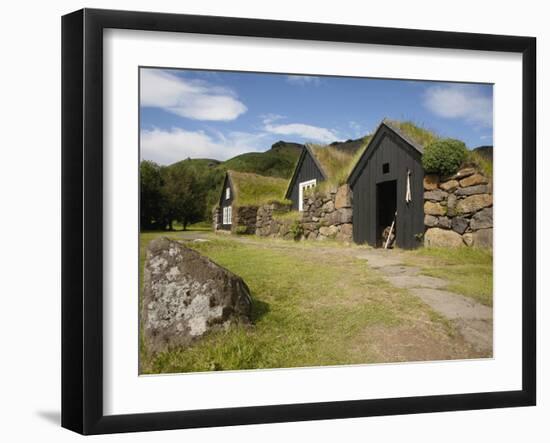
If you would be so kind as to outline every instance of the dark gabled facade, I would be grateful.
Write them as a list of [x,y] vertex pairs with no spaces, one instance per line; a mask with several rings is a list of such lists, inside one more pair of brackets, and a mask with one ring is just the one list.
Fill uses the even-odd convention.
[[327,179],[326,174],[309,146],[305,145],[303,148],[292,176],[286,193],[285,198],[291,201],[293,210],[299,210],[300,194],[300,184],[307,183],[311,183],[314,179],[316,184]]
[[232,183],[232,181],[229,173],[226,173],[220,196],[219,203],[219,225],[220,229],[227,230],[231,230],[232,222],[232,205],[234,198],[234,192],[235,188]]
[[[423,184],[424,172],[421,161],[423,151],[422,147],[407,137],[389,123],[384,121],[379,125],[366,149],[351,172],[347,181],[353,192],[353,238],[355,242],[361,244],[365,242],[374,247],[381,247],[382,230],[391,224],[395,217],[396,245],[401,248],[411,249],[422,245],[422,236],[424,232],[424,209]],[[408,186],[410,190],[410,202],[406,199]]]

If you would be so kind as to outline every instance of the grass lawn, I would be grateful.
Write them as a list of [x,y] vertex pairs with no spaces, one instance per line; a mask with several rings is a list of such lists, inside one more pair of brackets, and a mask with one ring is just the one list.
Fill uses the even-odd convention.
[[493,259],[492,250],[462,247],[453,249],[431,248],[423,248],[410,252],[408,264],[422,268],[421,274],[442,278],[449,281],[448,290],[470,297],[482,304],[492,307],[493,301]]
[[[407,291],[394,288],[361,260],[356,259],[352,253],[357,247],[344,247],[330,243],[312,246],[312,242],[275,241],[209,234],[209,242],[188,242],[190,246],[242,277],[250,288],[253,301],[252,327],[236,327],[224,332],[213,333],[186,349],[175,349],[156,355],[150,355],[143,343],[140,350],[142,373],[155,373],[295,367],[401,361],[430,360],[476,357],[475,352],[455,331],[452,325]],[[141,237],[141,263],[143,267],[147,243],[152,239],[167,233],[143,233]],[[181,239],[181,232],[172,232],[166,236]]]

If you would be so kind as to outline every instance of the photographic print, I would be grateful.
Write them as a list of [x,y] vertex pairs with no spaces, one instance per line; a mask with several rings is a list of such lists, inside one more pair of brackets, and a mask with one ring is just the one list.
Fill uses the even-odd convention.
[[285,368],[493,358],[493,84],[140,67],[139,71],[140,189],[140,294],[140,374]]

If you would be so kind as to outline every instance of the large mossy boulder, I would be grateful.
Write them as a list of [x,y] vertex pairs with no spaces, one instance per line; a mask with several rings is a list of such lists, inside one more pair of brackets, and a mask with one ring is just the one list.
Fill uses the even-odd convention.
[[443,229],[439,228],[431,228],[426,231],[424,239],[426,247],[445,247],[454,248],[459,247],[464,245],[461,235],[456,232],[452,230]]
[[232,324],[239,323],[250,324],[251,300],[249,289],[241,278],[202,255],[178,242],[165,238],[158,238],[149,243],[144,271],[144,280],[141,316],[141,327],[147,349],[151,352],[158,352],[177,346],[187,346],[210,331],[227,328]]

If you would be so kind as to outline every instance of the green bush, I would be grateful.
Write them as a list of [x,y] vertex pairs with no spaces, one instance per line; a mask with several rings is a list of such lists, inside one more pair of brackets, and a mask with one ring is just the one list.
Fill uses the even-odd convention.
[[433,142],[426,147],[423,156],[422,160],[424,168],[427,173],[431,173],[443,175],[451,175],[457,172],[463,162],[466,160],[468,151],[464,143],[458,140],[452,139],[441,139]]
[[298,241],[302,237],[304,233],[304,229],[300,221],[296,220],[292,223],[292,224],[290,228],[290,232],[295,240]]
[[247,234],[248,228],[249,227],[241,225],[236,227],[235,232],[238,235],[243,235]]

